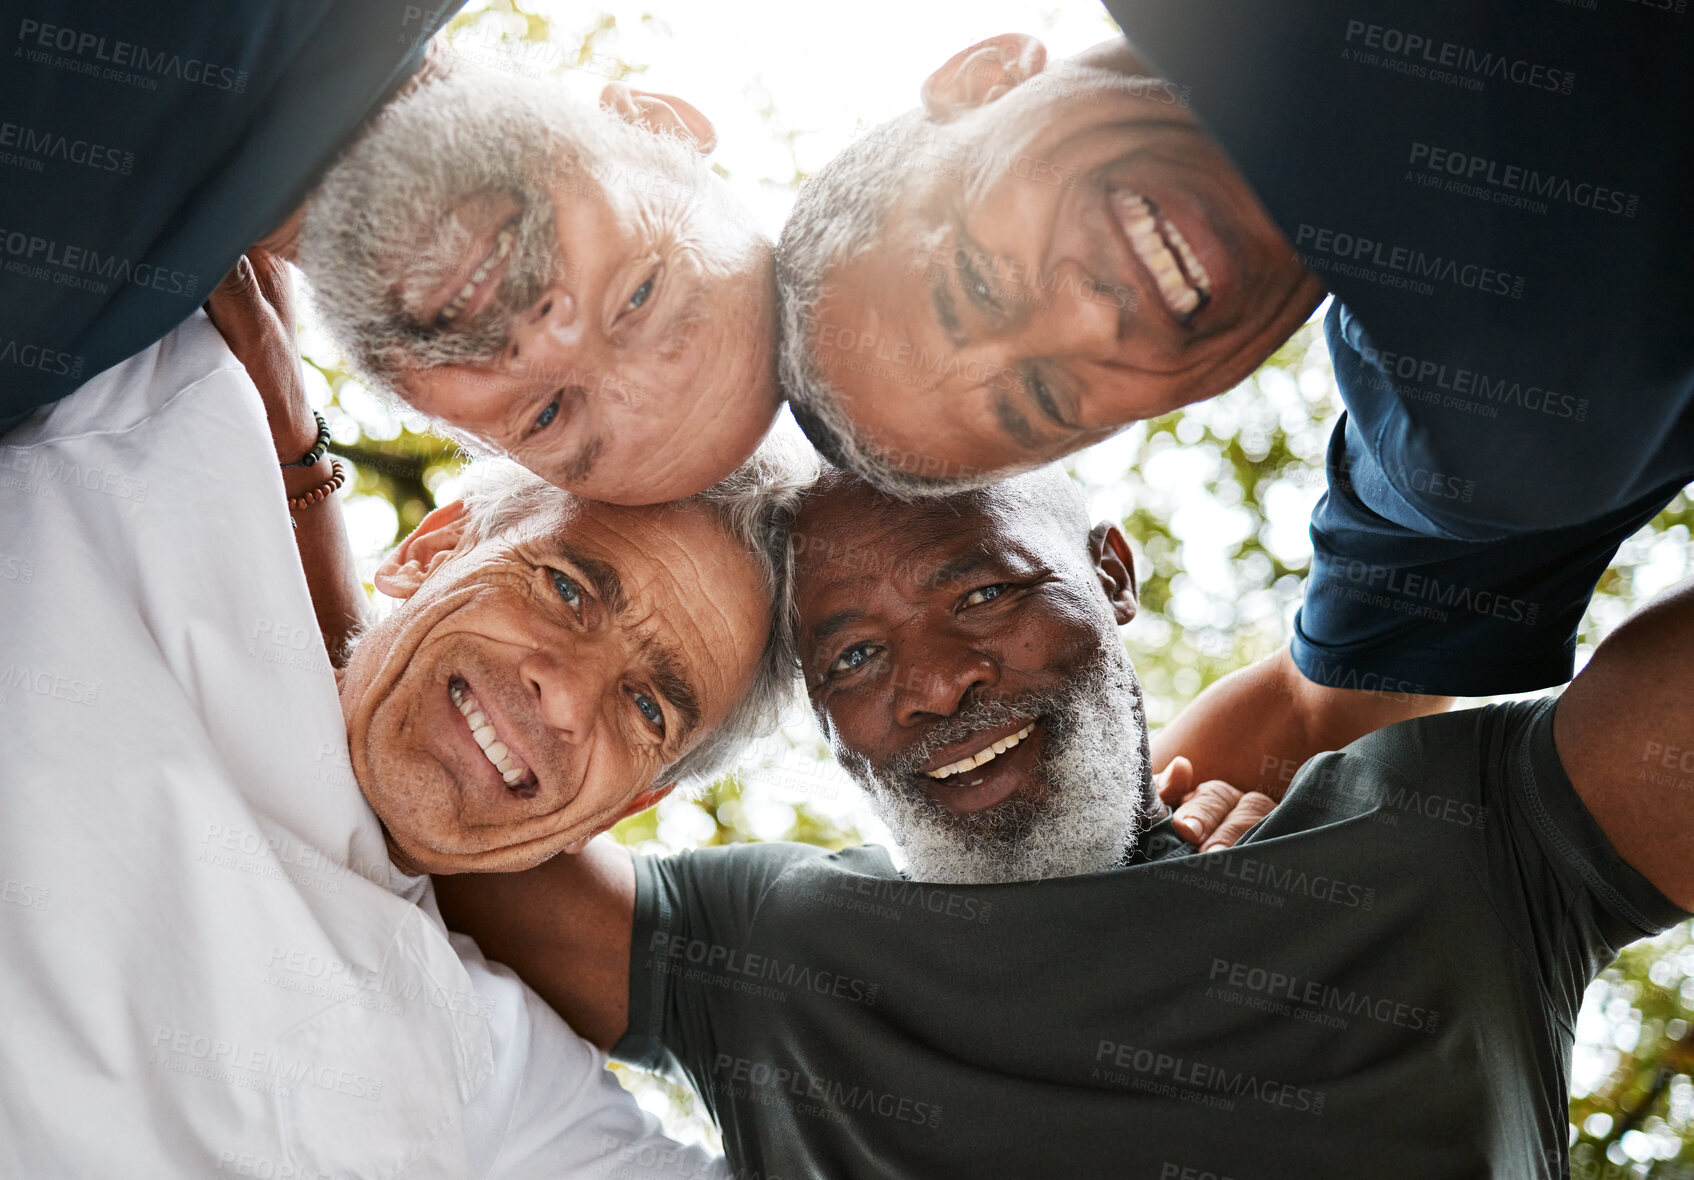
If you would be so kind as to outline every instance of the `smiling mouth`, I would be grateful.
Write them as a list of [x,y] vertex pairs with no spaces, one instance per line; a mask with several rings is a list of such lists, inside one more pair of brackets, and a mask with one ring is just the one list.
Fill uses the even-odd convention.
[[518,217],[514,217],[497,232],[489,252],[476,266],[465,283],[436,315],[435,323],[438,328],[447,328],[475,300],[480,303],[487,301],[476,299],[490,281],[497,282],[504,269],[503,265],[516,238]]
[[454,705],[464,717],[473,738],[489,762],[501,776],[508,788],[514,789],[536,782],[534,775],[510,749],[500,740],[496,731],[474,694],[461,678],[454,676],[449,681],[449,694]]
[[1197,256],[1177,227],[1161,214],[1156,204],[1146,197],[1128,190],[1118,190],[1109,194],[1112,206],[1135,255],[1153,278],[1162,302],[1175,318],[1186,324],[1211,300],[1211,280]]
[[930,779],[943,780],[980,766],[1015,747],[1032,733],[1036,723],[1032,721],[1017,732],[1007,737],[991,742],[972,754],[926,773]]

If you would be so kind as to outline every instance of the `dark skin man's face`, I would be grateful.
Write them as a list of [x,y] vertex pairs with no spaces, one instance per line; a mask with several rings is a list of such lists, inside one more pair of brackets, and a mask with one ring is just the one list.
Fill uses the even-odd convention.
[[926,459],[924,470],[961,473],[1025,469],[1092,444],[1129,424],[1223,392],[1251,373],[1299,326],[1323,297],[1323,287],[1300,263],[1239,173],[1165,81],[1125,73],[1137,64],[1106,53],[1083,55],[1089,72],[1066,76],[1033,38],[1007,34],[964,50],[925,83],[926,137],[877,244],[827,277],[811,342],[818,365],[863,439],[888,455]]
[[885,768],[910,756],[936,728],[977,702],[1005,702],[1013,718],[941,747],[905,773],[908,783],[957,816],[985,810],[1020,794],[1039,797],[1046,787],[1035,774],[1049,733],[1045,718],[1017,706],[1031,696],[1060,694],[1079,671],[1097,662],[1102,643],[1118,643],[1115,627],[1133,615],[1135,599],[1127,542],[1114,526],[1099,526],[1086,535],[1042,500],[1038,475],[943,500],[903,504],[883,498],[857,480],[832,475],[810,496],[796,526],[798,640],[809,699],[840,757]]

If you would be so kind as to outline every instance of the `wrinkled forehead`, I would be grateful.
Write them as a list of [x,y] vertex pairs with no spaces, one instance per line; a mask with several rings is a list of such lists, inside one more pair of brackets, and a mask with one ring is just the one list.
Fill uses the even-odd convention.
[[478,546],[517,550],[530,559],[577,555],[612,562],[625,598],[644,586],[660,592],[691,591],[711,580],[717,589],[740,588],[743,583],[755,598],[762,587],[756,561],[737,540],[717,513],[703,503],[687,500],[647,506],[620,506],[561,492],[509,522]]
[[[581,585],[603,608],[600,616],[609,630],[629,637],[632,651],[663,654],[663,663],[690,682],[702,706],[703,734],[724,718],[753,678],[773,622],[771,594],[760,563],[732,533],[713,509],[694,500],[644,507],[614,506],[565,494],[557,496],[476,541],[465,559],[442,566],[457,586],[503,582],[510,571],[557,569]],[[552,592],[543,581],[540,597],[518,596],[519,609],[550,611]]]
[[837,471],[827,474],[808,494],[794,528],[797,585],[803,595],[853,575],[866,566],[909,569],[920,581],[932,582],[968,550],[1006,545],[1056,562],[1080,554],[1089,529],[1083,498],[1061,467],[1050,466],[982,488],[945,496],[902,501],[880,493],[860,478]]

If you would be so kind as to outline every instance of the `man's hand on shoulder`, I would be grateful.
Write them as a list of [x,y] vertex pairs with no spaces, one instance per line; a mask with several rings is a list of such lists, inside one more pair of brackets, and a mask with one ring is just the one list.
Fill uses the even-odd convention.
[[1206,689],[1152,740],[1153,768],[1162,771],[1180,754],[1192,763],[1194,776],[1201,781],[1220,780],[1280,799],[1300,766],[1317,753],[1341,748],[1382,726],[1449,709],[1453,698],[1325,687],[1306,679],[1286,647],[1277,654],[1229,674]]
[[1231,847],[1276,807],[1276,800],[1259,791],[1243,791],[1220,780],[1208,780],[1195,785],[1193,766],[1186,757],[1176,757],[1156,779],[1160,799],[1173,809],[1173,825],[1181,837],[1204,853]]

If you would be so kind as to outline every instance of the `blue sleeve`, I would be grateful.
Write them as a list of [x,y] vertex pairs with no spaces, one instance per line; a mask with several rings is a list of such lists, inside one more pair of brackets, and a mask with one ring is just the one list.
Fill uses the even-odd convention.
[[5,63],[0,79],[0,432],[166,334],[194,311],[247,247],[288,218],[340,150],[420,64],[425,44],[463,0],[250,0],[234,7],[219,0],[41,0],[26,6],[6,0],[0,26]]
[[1490,540],[1430,536],[1377,514],[1361,501],[1355,475],[1368,479],[1375,468],[1349,416],[1344,414],[1332,435],[1327,462],[1328,490],[1312,514],[1313,559],[1303,605],[1295,620],[1292,655],[1303,673],[1317,684],[1395,693],[1483,695],[1528,691],[1561,683],[1572,676],[1577,629],[1595,586],[1621,542],[1653,518],[1679,490],[1679,480],[1582,525]]

